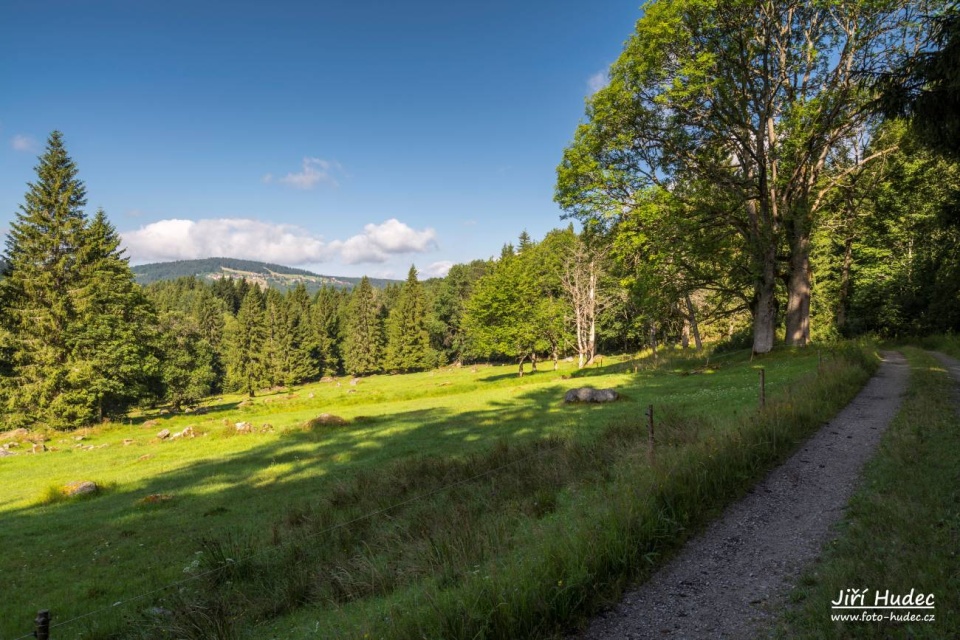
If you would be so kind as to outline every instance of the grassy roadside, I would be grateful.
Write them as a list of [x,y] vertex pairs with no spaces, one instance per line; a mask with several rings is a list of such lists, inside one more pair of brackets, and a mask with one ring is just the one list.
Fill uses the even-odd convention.
[[[544,467],[536,466],[534,476],[558,476],[575,459],[595,476],[567,486],[560,482],[542,494],[550,498],[550,511],[525,520],[516,528],[499,528],[504,521],[501,513],[484,510],[481,528],[443,516],[443,507],[418,517],[448,522],[447,526],[457,528],[455,550],[442,564],[445,571],[371,597],[324,603],[308,603],[236,635],[245,638],[482,638],[555,637],[616,598],[629,583],[650,573],[707,522],[851,399],[877,365],[860,350],[852,349],[826,364],[819,376],[814,372],[798,380],[762,412],[749,411],[706,421],[676,413],[665,417],[655,465],[646,465],[645,442],[636,429],[611,428],[587,447],[570,449]],[[485,538],[483,526],[499,532],[500,545],[477,551]],[[376,565],[377,551],[369,547],[353,556],[362,566]],[[208,612],[224,606],[224,600],[216,599],[201,607]],[[320,582],[344,572],[319,572],[313,579]],[[462,555],[472,549],[477,553],[468,560]]]
[[[902,349],[911,366],[911,380],[902,408],[885,435],[875,457],[866,467],[862,486],[855,495],[842,523],[839,536],[829,546],[818,563],[802,576],[791,596],[793,603],[778,625],[777,636],[788,638],[937,638],[960,637],[960,475],[960,419],[956,410],[953,379],[931,355],[914,348]],[[935,594],[934,622],[832,622],[830,604],[847,588],[868,589],[865,604],[874,604],[875,592],[909,593]],[[935,346],[946,351],[943,341]]]

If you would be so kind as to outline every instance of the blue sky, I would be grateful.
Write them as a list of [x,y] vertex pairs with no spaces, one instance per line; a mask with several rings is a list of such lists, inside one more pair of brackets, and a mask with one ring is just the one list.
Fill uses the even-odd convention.
[[59,128],[87,186],[89,212],[101,206],[124,236],[133,263],[226,254],[304,267],[328,274],[403,277],[412,262],[425,275],[442,274],[449,264],[493,256],[525,228],[535,238],[564,223],[552,198],[556,167],[584,112],[584,100],[619,53],[640,12],[638,0],[500,2],[366,1],[264,2],[3,0],[0,19],[0,233],[14,217],[48,133]]

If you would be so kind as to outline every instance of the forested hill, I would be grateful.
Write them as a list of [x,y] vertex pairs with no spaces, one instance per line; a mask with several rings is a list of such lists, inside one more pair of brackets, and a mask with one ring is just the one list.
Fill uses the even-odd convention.
[[[309,271],[275,264],[229,258],[208,258],[204,259],[156,263],[133,266],[132,269],[138,282],[145,285],[153,282],[191,276],[212,280],[226,277],[241,278],[273,288],[285,290],[294,286],[298,283],[303,283],[311,294],[326,284],[341,288],[351,288],[360,282],[360,278],[319,275]],[[375,287],[384,287],[394,280],[370,278],[370,282]]]

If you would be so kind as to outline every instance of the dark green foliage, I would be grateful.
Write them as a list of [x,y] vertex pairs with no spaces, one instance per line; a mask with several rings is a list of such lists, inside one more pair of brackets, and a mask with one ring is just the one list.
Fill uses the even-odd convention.
[[921,141],[931,148],[960,160],[960,12],[954,5],[944,13],[931,19],[931,46],[910,56],[896,69],[880,74],[877,84],[880,94],[877,107],[889,118],[907,117]]
[[436,361],[430,346],[429,334],[426,329],[426,301],[423,287],[418,279],[415,267],[411,266],[406,281],[400,290],[395,303],[389,314],[387,322],[387,342],[385,364],[386,369],[409,372],[426,369]]
[[956,164],[920,146],[913,132],[897,122],[887,124],[875,138],[877,147],[896,147],[883,162],[844,184],[840,190],[844,197],[832,205],[831,230],[818,235],[814,265],[819,272],[817,295],[823,324],[834,321],[838,332],[849,336],[872,331],[884,335],[919,334],[960,329],[960,226],[955,222],[960,198],[960,170]]
[[176,412],[185,407],[193,407],[213,391],[219,377],[217,352],[204,336],[203,331],[194,317],[178,311],[170,311],[162,315],[160,319],[161,344],[164,356],[162,367],[162,378],[165,398]]
[[89,222],[82,208],[86,204],[84,184],[77,178],[77,168],[65,150],[60,132],[53,132],[36,168],[37,180],[30,187],[8,237],[5,258],[10,265],[1,287],[4,347],[9,358],[6,401],[9,423],[67,428],[89,424],[104,417],[120,415],[146,391],[150,377],[158,374],[156,354],[153,350],[153,310],[134,283],[127,262],[119,248],[119,237],[102,212]]
[[274,386],[294,384],[315,377],[317,369],[311,360],[311,346],[309,334],[308,312],[309,298],[304,288],[300,286],[285,297],[274,289],[268,289],[265,293],[264,336],[264,372],[269,385]]
[[343,338],[342,334],[343,318],[346,312],[347,298],[343,291],[330,287],[323,287],[315,295],[311,309],[311,326],[313,335],[312,348],[312,358],[321,374],[334,375],[343,372],[343,359],[342,354]]
[[89,424],[107,417],[118,417],[146,394],[146,390],[160,376],[157,327],[155,311],[140,287],[136,284],[120,246],[120,238],[101,210],[84,231],[77,267],[79,282],[74,292],[76,320],[69,333],[71,369],[67,377],[68,384],[75,391],[62,397],[66,405],[58,409],[64,417],[70,416],[72,424]]
[[368,279],[364,277],[357,288],[352,292],[348,308],[345,340],[344,341],[344,366],[347,372],[354,375],[363,375],[382,371],[382,357],[384,336],[383,328],[382,305],[378,299]]
[[225,335],[226,341],[225,354],[227,383],[230,388],[242,391],[252,396],[267,383],[268,377],[265,353],[266,333],[264,306],[264,296],[257,287],[252,287],[245,296],[236,317],[228,320]]

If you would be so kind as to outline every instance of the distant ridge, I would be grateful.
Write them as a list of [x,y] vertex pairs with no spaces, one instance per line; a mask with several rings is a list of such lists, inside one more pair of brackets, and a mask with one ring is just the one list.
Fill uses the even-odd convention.
[[[138,282],[144,285],[154,282],[192,276],[208,280],[230,277],[237,279],[243,278],[251,282],[255,282],[264,287],[287,290],[302,282],[311,294],[325,285],[343,288],[351,288],[360,282],[361,278],[320,275],[306,270],[269,263],[231,258],[218,258],[185,260],[138,265],[131,268]],[[373,286],[382,288],[397,280],[369,278]]]

